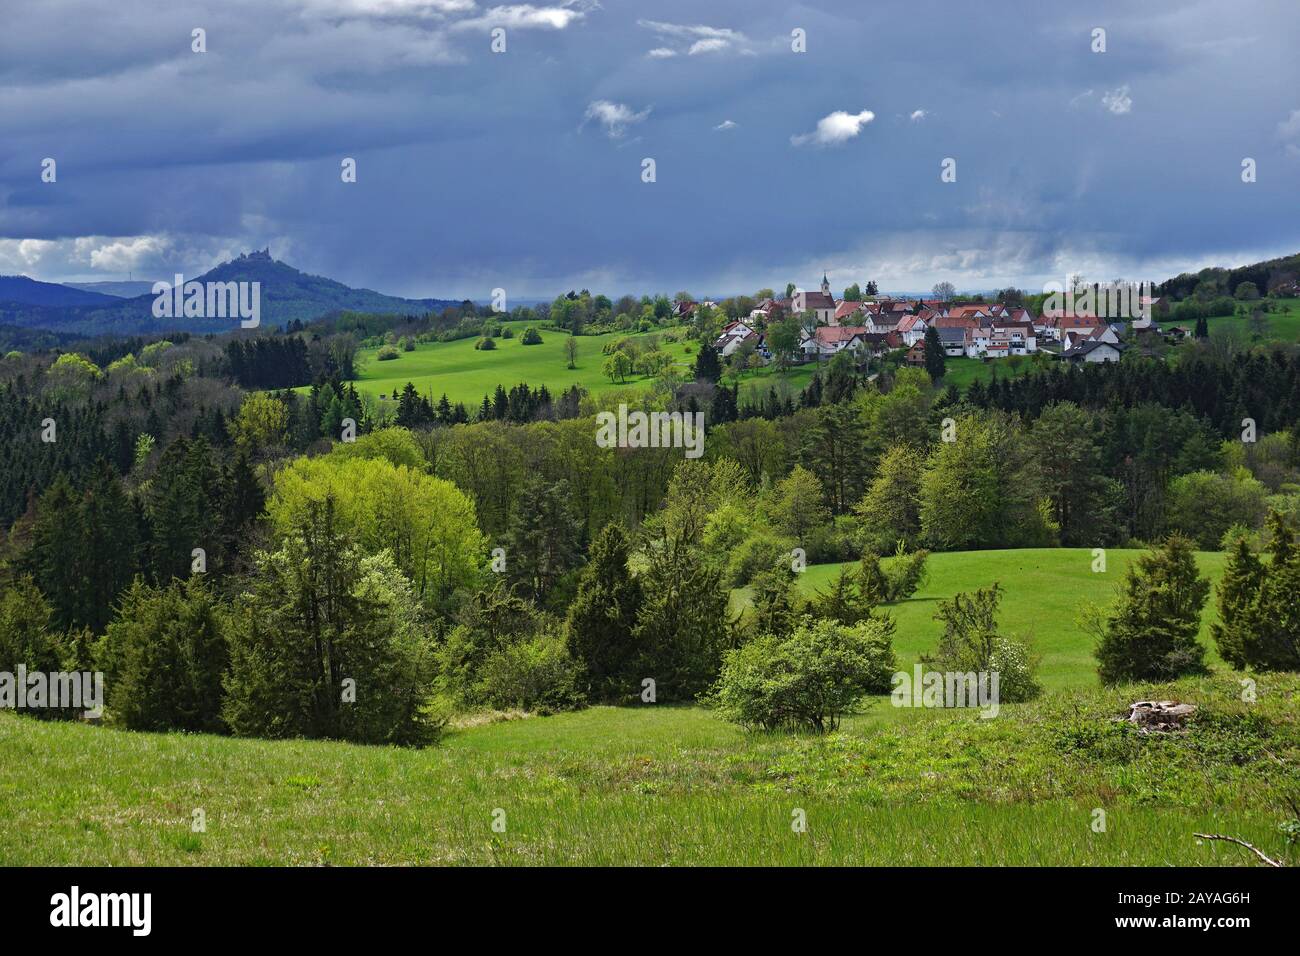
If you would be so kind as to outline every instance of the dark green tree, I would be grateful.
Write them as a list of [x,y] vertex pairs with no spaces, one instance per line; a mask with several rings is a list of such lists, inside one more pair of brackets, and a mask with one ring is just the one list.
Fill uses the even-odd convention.
[[939,337],[937,328],[931,326],[926,329],[924,337],[924,355],[925,367],[932,381],[937,383],[943,378],[946,368],[946,355]]
[[1161,548],[1141,554],[1129,567],[1113,609],[1094,626],[1100,639],[1096,651],[1101,679],[1106,684],[1146,680],[1165,681],[1189,674],[1205,673],[1204,647],[1197,642],[1201,612],[1210,591],[1210,582],[1199,574],[1191,542],[1178,536],[1170,536]]
[[638,654],[634,634],[642,599],[640,584],[629,570],[630,544],[621,524],[609,523],[596,537],[591,546],[589,560],[580,577],[576,596],[568,611],[567,630],[570,649],[585,665],[590,697],[611,701],[630,698],[640,689],[632,669]]

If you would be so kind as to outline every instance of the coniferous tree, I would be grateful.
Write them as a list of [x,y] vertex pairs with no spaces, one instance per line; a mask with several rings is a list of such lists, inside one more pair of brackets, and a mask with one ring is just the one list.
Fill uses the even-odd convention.
[[567,625],[570,649],[586,666],[591,697],[606,700],[629,698],[639,686],[634,680],[633,665],[637,657],[637,646],[633,635],[642,599],[641,586],[629,569],[630,543],[621,525],[612,522],[597,535],[591,546],[589,562],[579,580],[577,594],[568,612]]
[[924,355],[925,367],[932,381],[937,383],[944,377],[946,366],[946,355],[938,335],[938,331],[933,325],[926,329],[924,337]]
[[1217,587],[1217,597],[1219,620],[1213,624],[1211,629],[1221,656],[1239,669],[1247,665],[1246,645],[1251,641],[1248,629],[1252,609],[1257,602],[1266,574],[1264,565],[1251,549],[1247,538],[1243,535],[1237,537],[1229,554],[1223,575]]
[[1205,673],[1204,647],[1197,642],[1201,611],[1209,594],[1210,582],[1199,574],[1191,542],[1178,536],[1171,536],[1160,549],[1140,555],[1127,571],[1116,605],[1099,625],[1100,638],[1096,651],[1101,679],[1106,684],[1146,680],[1166,681],[1188,674]]
[[506,535],[507,577],[540,606],[544,606],[560,579],[580,565],[582,534],[585,526],[583,520],[574,514],[569,504],[570,492],[566,481],[551,483],[535,476],[527,482],[521,491]]
[[721,367],[717,353],[710,342],[700,344],[694,368],[694,378],[698,381],[703,381],[716,383],[721,376]]
[[[1228,649],[1234,652],[1234,658],[1224,657],[1239,667],[1247,666],[1262,671],[1300,669],[1300,552],[1295,547],[1292,533],[1281,513],[1273,512],[1269,517],[1272,558],[1267,568],[1260,568],[1258,590],[1251,602],[1237,606],[1232,629],[1228,635]],[[1244,580],[1237,589],[1248,595],[1250,583]]]

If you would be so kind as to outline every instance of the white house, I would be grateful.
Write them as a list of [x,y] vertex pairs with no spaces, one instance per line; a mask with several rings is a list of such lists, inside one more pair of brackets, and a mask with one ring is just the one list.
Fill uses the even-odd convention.
[[805,357],[827,358],[847,349],[860,352],[867,349],[866,329],[862,327],[838,326],[823,326],[816,329],[810,334],[805,331],[800,344],[800,350]]
[[1113,345],[1120,345],[1120,340],[1113,326],[1105,325],[1069,329],[1064,332],[1061,339],[1063,349],[1068,350],[1089,341],[1104,342]]
[[734,321],[723,328],[722,333],[714,343],[714,347],[722,357],[728,357],[741,347],[744,342],[752,340],[757,347],[761,342],[761,338],[755,330],[745,323],[740,321]]
[[904,343],[909,347],[924,338],[929,325],[921,315],[906,314],[897,322],[897,331],[902,335]]
[[1123,345],[1094,340],[1090,340],[1074,347],[1062,353],[1062,358],[1072,361],[1082,361],[1091,363],[1114,362],[1119,361],[1124,347]]

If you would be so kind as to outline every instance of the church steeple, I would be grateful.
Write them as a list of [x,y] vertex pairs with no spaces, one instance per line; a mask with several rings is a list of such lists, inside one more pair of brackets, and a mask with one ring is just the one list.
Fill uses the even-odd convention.
[[826,295],[830,295],[830,285],[827,277],[824,271],[823,278],[821,284],[822,293]]

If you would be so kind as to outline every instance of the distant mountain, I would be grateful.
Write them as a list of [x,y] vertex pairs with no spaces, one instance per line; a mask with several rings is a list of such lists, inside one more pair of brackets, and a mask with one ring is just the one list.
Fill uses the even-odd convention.
[[60,307],[69,306],[91,306],[112,304],[113,296],[59,284],[43,282],[24,276],[0,276],[0,303],[14,303],[28,305]]
[[71,288],[100,293],[106,295],[121,298],[131,298],[152,293],[153,281],[135,280],[127,281],[66,282],[61,284]]
[[[328,278],[309,275],[271,257],[267,249],[242,255],[198,277],[185,276],[185,282],[260,282],[261,326],[278,326],[296,319],[306,322],[339,311],[419,315],[460,304],[456,301],[437,299],[411,299],[389,296],[367,289],[355,289]],[[151,292],[130,298],[119,298],[53,285],[71,295],[94,297],[94,301],[77,304],[58,304],[6,299],[0,294],[0,324],[86,335],[110,334],[142,334],[182,331],[195,333],[226,332],[239,327],[238,319],[204,318],[156,318],[153,314],[155,297]]]

